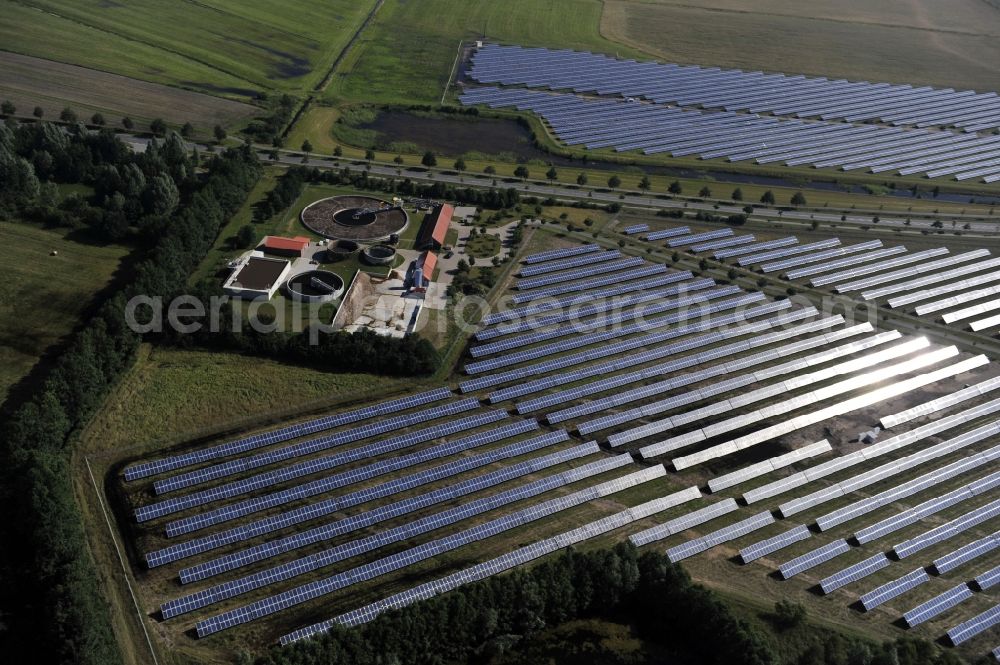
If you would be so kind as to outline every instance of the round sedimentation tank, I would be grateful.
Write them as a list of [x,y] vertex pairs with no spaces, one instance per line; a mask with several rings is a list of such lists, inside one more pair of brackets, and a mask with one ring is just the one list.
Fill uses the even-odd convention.
[[357,242],[351,240],[341,239],[329,243],[327,249],[328,252],[334,255],[341,256],[347,256],[359,250],[360,246]]
[[312,303],[323,303],[335,301],[342,297],[345,287],[344,281],[335,273],[325,270],[311,270],[296,275],[287,281],[285,287],[290,297],[301,302]]
[[390,245],[378,244],[366,248],[362,254],[365,261],[372,265],[392,265],[396,256],[396,249]]
[[402,208],[377,198],[360,195],[345,195],[331,197],[314,202],[303,209],[300,216],[303,224],[312,231],[327,238],[364,243],[376,242],[388,239],[392,235],[401,233],[408,225],[408,215]]

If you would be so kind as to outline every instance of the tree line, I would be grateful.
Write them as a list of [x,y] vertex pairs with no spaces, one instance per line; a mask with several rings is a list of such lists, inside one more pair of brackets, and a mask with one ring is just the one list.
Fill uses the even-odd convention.
[[[827,631],[792,635],[789,631],[803,630],[802,606],[781,603],[768,618],[771,630],[760,620],[738,617],[718,595],[693,581],[685,571],[658,551],[640,553],[628,542],[606,549],[585,552],[569,549],[530,568],[522,568],[461,587],[449,593],[382,614],[373,621],[353,629],[335,625],[327,634],[273,650],[255,659],[245,655],[241,662],[250,665],[382,665],[388,663],[415,665],[510,663],[525,662],[518,646],[554,626],[578,619],[598,619],[631,626],[638,638],[657,647],[658,655],[666,654],[669,662],[709,665],[765,665],[784,663],[799,665],[950,665],[961,661],[928,643],[909,639],[880,644]],[[632,664],[665,662],[661,660],[632,660]]]
[[[0,491],[8,515],[0,523],[0,541],[6,545],[0,559],[0,601],[4,610],[6,653],[30,654],[35,661],[108,665],[122,661],[110,626],[109,611],[90,555],[72,484],[71,444],[114,384],[133,361],[141,338],[125,325],[125,303],[133,294],[180,294],[190,274],[206,254],[226,219],[241,205],[260,174],[256,156],[249,149],[228,151],[208,161],[205,177],[195,179],[180,161],[162,157],[155,149],[148,155],[135,155],[109,135],[47,129],[44,125],[0,130],[0,160],[21,174],[23,183],[42,182],[32,165],[41,150],[51,154],[53,171],[49,176],[67,182],[93,182],[105,199],[121,193],[127,208],[143,209],[136,222],[155,215],[155,241],[142,245],[131,283],[100,305],[92,319],[70,340],[38,388],[17,404],[8,403],[0,436],[0,455],[4,476]],[[130,166],[138,166],[145,183],[164,175],[179,189],[177,204],[150,214],[142,202],[147,187],[131,187],[140,179]],[[18,194],[4,185],[3,201],[6,210],[24,214],[37,204],[33,188]],[[108,173],[111,166],[126,174],[119,182]]]

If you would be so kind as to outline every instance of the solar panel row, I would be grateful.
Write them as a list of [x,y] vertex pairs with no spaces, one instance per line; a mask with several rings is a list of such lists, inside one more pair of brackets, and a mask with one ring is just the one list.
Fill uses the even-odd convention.
[[556,309],[560,309],[571,306],[579,306],[589,302],[633,292],[656,288],[690,279],[694,276],[688,270],[660,275],[649,279],[632,281],[614,286],[592,290],[584,294],[576,294],[560,298],[552,298],[522,306],[487,314],[480,322],[484,325],[491,325],[515,320]]
[[142,463],[126,468],[124,475],[129,481],[232,455],[339,426],[383,415],[396,414],[400,411],[451,397],[453,393],[449,388],[443,387],[370,406],[301,423],[269,432],[259,434],[176,456]]
[[[321,518],[364,503],[442,480],[501,461],[508,461],[518,456],[538,451],[569,439],[565,430],[557,430],[479,454],[464,456],[433,468],[339,496],[322,500],[146,554],[147,566],[154,567],[227,545],[248,540],[315,519]],[[339,520],[329,527],[345,533],[492,486],[574,459],[598,452],[594,446],[581,445],[555,452],[544,456],[507,464],[498,470],[471,477],[419,495],[404,499]],[[215,565],[211,562],[180,571],[181,581],[201,579],[200,567]]]
[[425,422],[458,414],[478,408],[480,404],[476,398],[466,398],[410,414],[397,416],[358,427],[268,451],[253,456],[240,458],[164,479],[154,483],[157,494],[163,494],[290,459],[311,454]]
[[973,595],[967,584],[961,583],[904,613],[903,617],[908,627],[912,628],[956,606]]
[[763,512],[735,523],[729,526],[712,532],[704,536],[691,540],[667,550],[667,555],[671,562],[675,563],[720,544],[734,540],[775,522],[773,515],[769,512]]
[[[746,323],[745,319],[768,313],[755,307],[744,316],[734,314],[711,318],[716,327],[733,326],[719,330],[719,334],[704,335],[685,342],[662,344],[664,340],[647,344],[650,348],[608,362],[598,363],[559,374],[553,374],[495,391],[489,395],[489,400],[493,403],[565,385],[596,376],[606,376],[610,373],[662,359],[683,351],[695,349],[705,345],[776,328],[805,320],[817,314],[814,308],[800,309],[767,319]],[[801,334],[811,332],[843,323],[842,317],[830,317],[793,328]],[[718,357],[706,352],[685,356],[676,360],[683,368]],[[752,346],[746,340],[718,347],[734,353],[748,350]],[[763,343],[793,337],[785,329],[758,338]],[[672,370],[665,363],[657,366],[659,373]],[[701,332],[711,327],[700,326],[696,331],[690,328],[689,332]]]
[[850,547],[846,540],[837,540],[814,549],[800,556],[787,561],[779,566],[779,571],[783,579],[788,579],[800,573],[830,560],[850,550]]
[[810,538],[811,533],[806,525],[798,525],[792,529],[770,538],[760,541],[740,550],[740,557],[744,564],[749,563],[797,542]]
[[[511,382],[542,374],[548,374],[555,370],[631,351],[693,333],[742,322],[755,317],[790,309],[792,305],[790,301],[784,300],[764,304],[739,312],[708,318],[696,323],[625,339],[612,344],[551,359],[538,363],[472,379],[459,384],[462,393]],[[681,342],[671,346],[675,351],[686,350],[738,335],[730,327],[690,341]],[[798,316],[810,316],[816,313],[815,308],[799,310],[794,314]],[[495,394],[490,394],[490,402],[500,401]],[[519,395],[507,395],[506,398]]]
[[692,487],[597,520],[550,538],[545,539],[501,556],[407,590],[328,620],[300,629],[281,638],[281,643],[286,644],[328,631],[335,624],[353,626],[370,621],[386,610],[404,607],[414,602],[432,597],[471,582],[495,575],[569,546],[626,526],[639,519],[645,518],[701,496],[697,489]]
[[632,544],[638,547],[663,539],[712,520],[723,515],[738,510],[738,506],[734,499],[728,498],[717,502],[661,524],[633,534],[629,539]]
[[[740,393],[733,397],[610,435],[608,439],[611,446],[617,446],[697,422],[707,422],[712,417],[733,413],[746,406],[774,397],[789,394],[796,389],[824,381],[912,353],[929,345],[926,339],[918,338],[884,350],[865,355],[808,374],[796,374],[791,378]],[[716,384],[642,407],[643,416],[654,415],[681,405],[733,390],[758,385],[768,379],[795,373],[830,360],[856,353],[899,338],[899,332],[891,331],[760,371],[731,378]],[[639,453],[647,459],[747,426],[765,418],[787,412],[875,381],[870,375],[863,375],[759,409],[750,413],[731,417],[641,448]],[[902,365],[901,372],[911,365]]]
[[587,244],[578,246],[561,249],[551,250],[530,255],[524,257],[523,262],[527,264],[535,264],[587,253],[600,251],[600,246],[593,244]]
[[935,434],[943,432],[1000,409],[1000,400],[994,400],[936,420],[854,452],[846,454],[803,471],[746,492],[743,496],[744,501],[750,504],[778,495],[832,474],[913,444]]
[[[393,543],[401,542],[519,501],[534,497],[557,488],[631,464],[631,460],[626,456],[615,456],[602,459],[580,467],[495,494],[463,503],[457,506],[384,531],[338,545],[237,579],[231,580],[162,604],[161,611],[164,618],[169,618],[220,602],[269,585],[311,572],[344,560],[375,550]],[[273,551],[272,556],[326,540],[331,536],[321,535],[306,539],[300,538],[289,547]],[[252,563],[241,559],[230,560],[233,564],[227,570]],[[254,558],[258,562],[267,557]]]
[[619,250],[609,250],[607,251],[585,254],[577,257],[530,265],[523,266],[517,274],[522,277],[529,277],[592,264],[604,262],[619,258],[621,254]]
[[576,321],[590,316],[654,301],[714,286],[715,280],[704,278],[687,280],[665,288],[651,287],[647,290],[596,300],[587,295],[571,297],[562,306],[563,310],[541,316],[529,316],[520,321],[514,320],[485,328],[476,333],[476,341],[484,341],[505,335],[535,331],[545,327],[568,321]]
[[615,275],[596,277],[586,280],[575,281],[569,284],[558,285],[535,289],[513,295],[511,299],[514,304],[520,304],[544,298],[548,298],[569,293],[614,285],[633,280],[665,273],[668,269],[663,265],[655,264],[629,269]]
[[843,401],[808,414],[795,417],[783,423],[776,424],[684,457],[675,458],[670,461],[675,468],[679,470],[739,451],[813,424],[833,418],[937,382],[943,379],[963,373],[989,362],[984,356],[978,356],[934,371],[921,374]]
[[[546,415],[546,420],[552,423],[621,406],[718,376],[730,375],[757,365],[787,357],[801,351],[823,346],[841,339],[872,330],[870,324],[862,324],[854,327],[795,342],[743,358],[738,358],[637,388],[616,393],[599,402],[588,402],[563,409]],[[566,402],[567,400],[613,389],[638,380],[653,378],[678,369],[701,364],[706,360],[732,357],[739,352],[763,347],[772,341],[777,341],[776,334],[768,334],[740,343],[729,345],[631,373],[606,378],[596,382],[557,392],[518,404],[518,411],[522,413],[522,403],[529,410]],[[659,413],[744,385],[749,385],[759,379],[752,373],[735,377],[708,387],[650,403],[580,423],[577,428],[583,434]],[[848,352],[841,347],[837,350],[826,352],[834,357]],[[778,374],[786,369],[787,363],[774,368]],[[799,326],[796,330],[801,333],[805,327]]]
[[202,637],[279,612],[307,601],[408,566],[431,557],[492,536],[596,499],[615,493],[662,476],[662,470],[654,467],[632,473],[614,480],[544,502],[442,538],[422,544],[346,571],[287,590],[249,604],[197,622],[196,629],[198,636]]
[[[383,453],[400,450],[411,446],[506,419],[509,415],[503,410],[493,410],[442,423],[406,434],[368,444],[332,455],[318,457],[193,493],[143,506],[136,510],[136,519],[141,522],[283,483],[298,478],[336,468],[352,462],[362,461]],[[325,478],[328,488],[342,486],[404,468],[436,456],[434,448],[413,454],[380,461]],[[490,431],[460,441],[465,448],[477,445],[480,440],[490,441],[494,435]]]
[[866,612],[882,604],[905,593],[930,580],[929,576],[923,568],[919,568],[897,579],[882,585],[861,596],[860,601]]
[[948,630],[947,634],[949,638],[954,645],[958,645],[996,625],[1000,624],[1000,603],[966,621],[963,622]]
[[[602,341],[602,335],[620,336],[635,331],[649,330],[658,327],[686,320],[705,313],[705,309],[712,313],[711,305],[691,309],[687,308],[741,292],[738,286],[724,286],[715,289],[700,291],[687,297],[666,299],[627,311],[601,317],[585,322],[576,322],[554,329],[521,335],[471,349],[475,358],[512,349],[522,349],[526,346],[556,338],[600,331],[597,337],[576,338],[555,348],[561,351],[594,343],[590,340]],[[744,302],[756,302],[763,299],[752,294],[738,299],[728,300],[718,306],[720,310],[738,306]],[[526,358],[550,355],[543,352],[548,346],[515,353],[512,358]],[[639,325],[622,327],[608,331],[604,328],[636,319],[641,321]],[[672,310],[682,310],[677,313],[657,319],[650,319],[654,315]],[[504,362],[499,365],[492,365],[490,369],[509,364],[514,362]]]
[[823,440],[748,466],[712,479],[708,483],[709,489],[714,493],[734,486],[791,465],[802,460],[817,456],[831,451],[833,446],[825,439]]
[[879,552],[878,554],[841,570],[836,573],[821,580],[820,586],[824,594],[828,594],[835,590],[864,578],[890,565],[890,561],[884,553]]

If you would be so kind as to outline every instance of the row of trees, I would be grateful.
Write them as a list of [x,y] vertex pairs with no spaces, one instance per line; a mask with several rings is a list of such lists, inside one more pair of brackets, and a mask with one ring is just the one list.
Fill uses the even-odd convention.
[[[0,497],[7,509],[7,517],[0,522],[0,541],[7,545],[0,561],[0,583],[6,636],[12,642],[4,652],[30,654],[35,661],[105,665],[122,662],[109,622],[109,610],[98,582],[74,496],[70,458],[72,441],[133,359],[141,337],[126,327],[124,313],[126,300],[136,294],[172,295],[181,291],[191,271],[201,261],[227,217],[240,206],[260,173],[255,155],[249,150],[228,151],[207,164],[208,174],[164,221],[156,244],[143,251],[130,284],[100,306],[95,315],[69,343],[39,387],[17,405],[9,404],[0,436],[0,462],[5,476],[0,484]],[[67,154],[79,156],[85,166],[95,168],[93,147],[85,134],[68,134]],[[118,148],[119,159],[105,161],[101,166],[125,167],[137,163]],[[142,195],[132,192],[125,200],[131,203]]]
[[[65,106],[58,115],[58,120],[67,124],[76,124],[80,122],[89,122],[89,125],[99,128],[109,127],[109,122],[101,112],[96,112],[91,115],[88,121],[83,121],[73,107]],[[167,122],[161,118],[153,118],[148,125],[148,131],[155,136],[164,137],[169,130]],[[17,107],[11,100],[5,100],[0,105],[0,116],[11,118],[17,115]],[[190,122],[185,122],[178,130],[181,136],[185,138],[193,137],[195,133],[194,125]],[[124,116],[119,121],[122,128],[130,132],[138,129],[135,122],[130,116]],[[226,130],[220,125],[216,125],[212,131],[217,141],[221,142],[227,135]],[[45,116],[45,109],[40,106],[34,106],[32,110],[32,116],[39,120],[43,120]]]
[[288,208],[300,196],[305,183],[309,180],[310,171],[302,167],[292,167],[287,170],[278,180],[274,188],[266,195],[264,199],[255,206],[254,215],[256,220],[263,221]]

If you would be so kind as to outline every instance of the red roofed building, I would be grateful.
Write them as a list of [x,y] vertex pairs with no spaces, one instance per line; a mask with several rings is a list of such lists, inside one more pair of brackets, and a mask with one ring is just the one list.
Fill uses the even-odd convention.
[[277,236],[265,236],[260,246],[260,248],[269,253],[301,257],[311,241],[308,237],[298,236],[292,238]]
[[[424,251],[412,264],[414,282],[409,286],[415,293],[423,293],[425,289],[432,281],[437,262],[437,255],[431,251]],[[416,275],[419,271],[420,276],[420,280],[417,284]]]
[[417,249],[432,249],[439,250],[444,246],[447,233],[455,209],[449,204],[442,204],[425,217],[417,244]]

